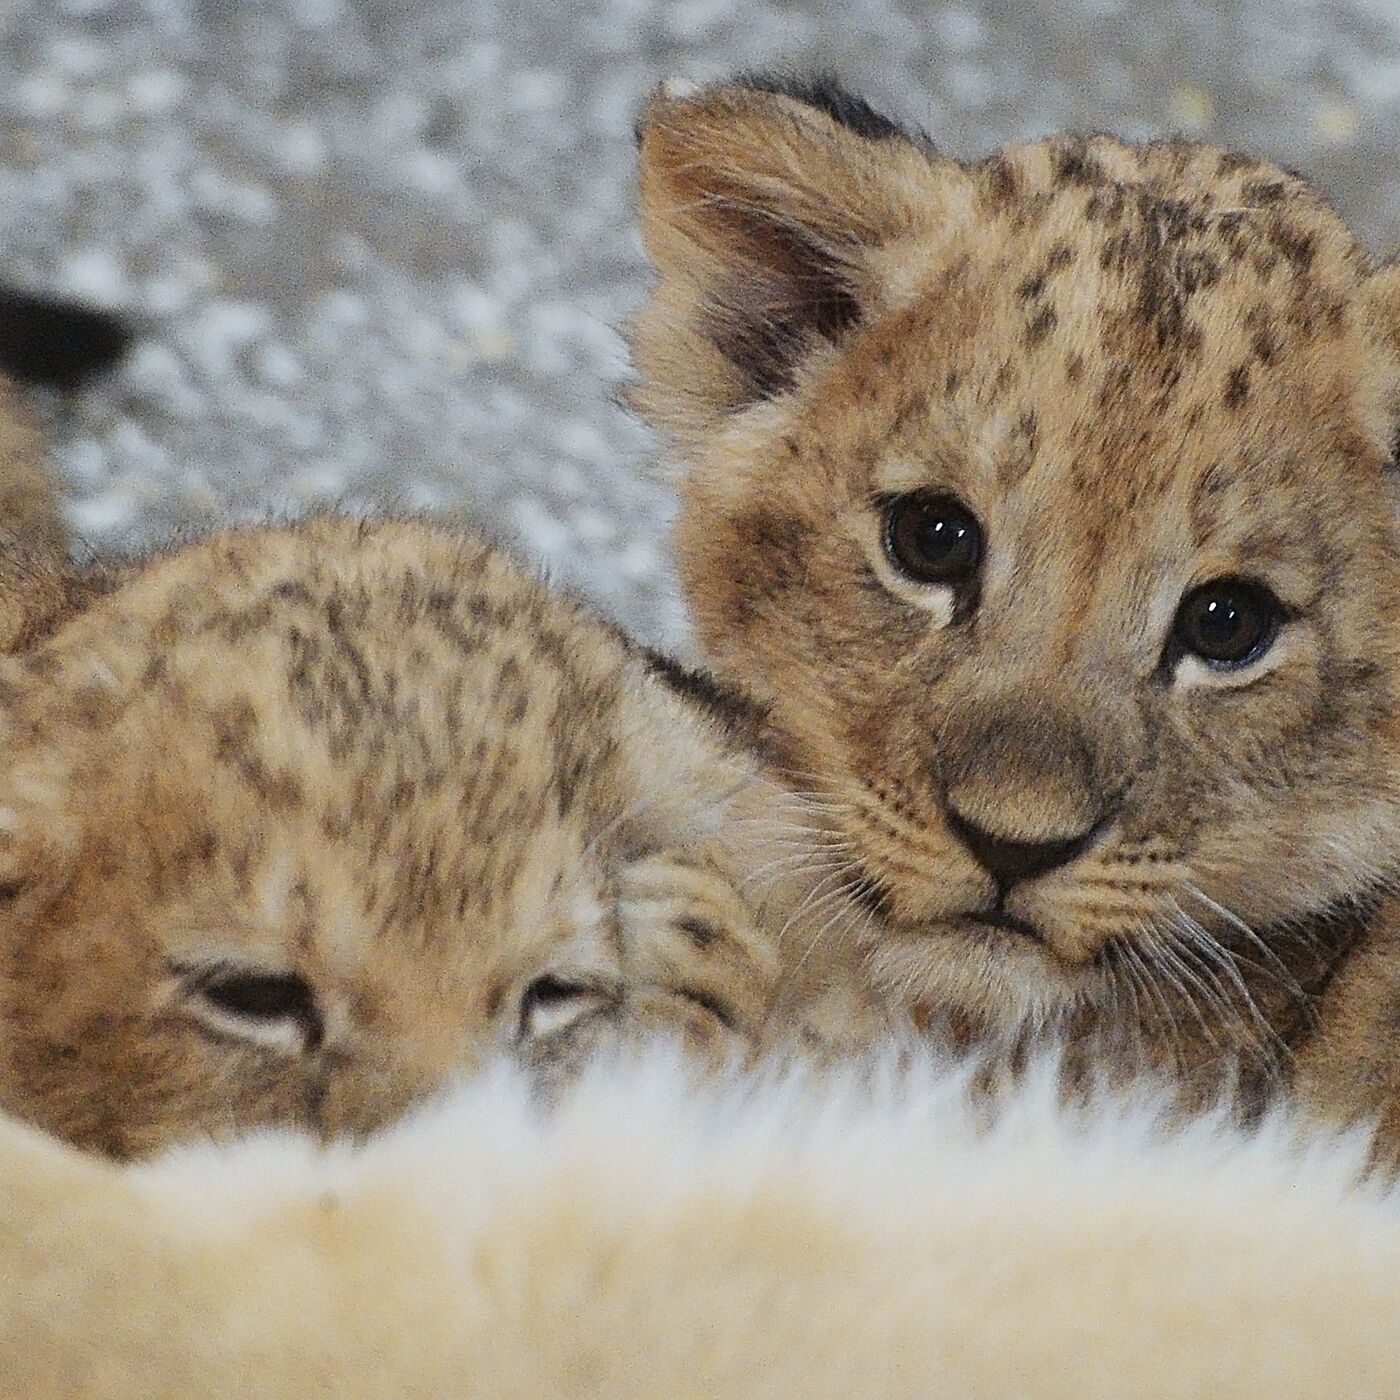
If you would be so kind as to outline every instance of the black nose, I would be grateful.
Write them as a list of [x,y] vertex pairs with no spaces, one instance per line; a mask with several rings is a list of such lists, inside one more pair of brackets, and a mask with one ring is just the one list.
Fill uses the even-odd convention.
[[1070,862],[1087,847],[1097,827],[1093,827],[1072,838],[1046,842],[1012,840],[997,836],[964,819],[950,805],[947,816],[951,829],[1000,884],[1005,885],[1037,876]]

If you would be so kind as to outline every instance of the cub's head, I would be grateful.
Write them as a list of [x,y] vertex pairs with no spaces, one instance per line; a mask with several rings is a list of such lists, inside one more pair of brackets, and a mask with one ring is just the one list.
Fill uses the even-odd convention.
[[704,975],[731,953],[717,919],[705,924],[712,956],[700,972],[685,964],[687,908],[667,879],[701,843],[745,772],[720,757],[717,736],[679,706],[620,639],[478,541],[414,524],[326,519],[290,529],[235,530],[149,563],[0,670],[0,1105],[80,1145],[126,1157],[177,1139],[285,1123],[329,1135],[368,1132],[494,1052],[516,1053],[545,1074],[621,1029],[660,1026],[718,1044],[747,1007],[704,992]]
[[1372,896],[1392,875],[1400,820],[1400,573],[1389,464],[1400,418],[1400,273],[1374,269],[1329,206],[1301,180],[1265,162],[1182,141],[1134,147],[1108,137],[1044,139],[970,164],[951,160],[832,86],[757,79],[653,100],[641,124],[642,224],[659,281],[636,331],[637,405],[675,444],[682,506],[675,540],[684,583],[708,661],[767,703],[791,782],[816,789],[857,856],[862,888],[881,913],[873,964],[897,985],[1014,1021],[1113,993],[1126,1008],[1166,987],[1192,995],[1230,990],[1245,963],[1286,963],[1289,937],[1314,938],[1314,920]]

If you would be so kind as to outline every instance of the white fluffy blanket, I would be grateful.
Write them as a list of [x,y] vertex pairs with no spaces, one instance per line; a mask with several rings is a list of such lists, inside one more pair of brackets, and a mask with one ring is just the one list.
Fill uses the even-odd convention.
[[1065,1396],[1400,1397],[1400,1195],[1364,1180],[1361,1138],[1307,1139],[1280,1118],[1247,1136],[1208,1120],[1168,1134],[1146,1100],[1073,1115],[1056,1109],[1044,1076],[1029,1084],[992,1129],[979,1127],[956,1074],[929,1063],[867,1079],[817,1082],[792,1074],[698,1090],[667,1056],[595,1072],[552,1117],[535,1110],[520,1081],[504,1070],[468,1085],[362,1149],[325,1152],[288,1135],[189,1151],[127,1171],[78,1156],[16,1124],[0,1125],[0,1388],[24,1396]]

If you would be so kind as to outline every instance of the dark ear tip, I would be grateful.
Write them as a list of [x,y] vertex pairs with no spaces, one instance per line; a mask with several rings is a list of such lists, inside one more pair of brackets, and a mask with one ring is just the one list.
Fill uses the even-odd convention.
[[129,323],[119,314],[53,298],[39,296],[0,285],[0,371],[22,382],[71,391],[117,363],[128,349],[134,333]]
[[916,140],[927,143],[926,134],[907,129],[874,108],[863,98],[846,88],[834,72],[823,70],[805,74],[787,70],[764,70],[742,74],[733,81],[735,86],[751,91],[784,96],[820,111],[837,124],[867,140]]
[[812,108],[855,135],[869,141],[906,141],[932,151],[933,144],[927,133],[916,127],[907,127],[882,114],[860,96],[846,88],[835,74],[829,71],[803,73],[792,70],[776,69],[745,71],[725,81],[704,85],[681,79],[665,80],[654,90],[633,128],[639,145],[645,136],[649,114],[657,103],[681,101],[706,94],[743,93],[784,97]]

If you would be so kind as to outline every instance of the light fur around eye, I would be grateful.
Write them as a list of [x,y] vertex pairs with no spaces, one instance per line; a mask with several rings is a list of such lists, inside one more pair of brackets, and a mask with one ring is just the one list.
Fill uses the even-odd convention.
[[526,988],[521,998],[517,1036],[522,1043],[543,1040],[562,1034],[589,1018],[603,1014],[618,1003],[619,991],[580,980],[572,980],[565,975],[547,974],[533,980]]
[[1222,669],[1191,655],[1182,656],[1176,664],[1172,683],[1179,689],[1208,689],[1219,690],[1240,689],[1254,684],[1276,671],[1287,662],[1292,651],[1291,640],[1285,631],[1274,644],[1249,663],[1241,666]]
[[890,595],[929,615],[937,628],[942,629],[952,625],[958,611],[958,590],[949,584],[923,581],[911,577],[897,566],[889,554],[886,542],[884,512],[877,507],[858,529],[871,571]]

